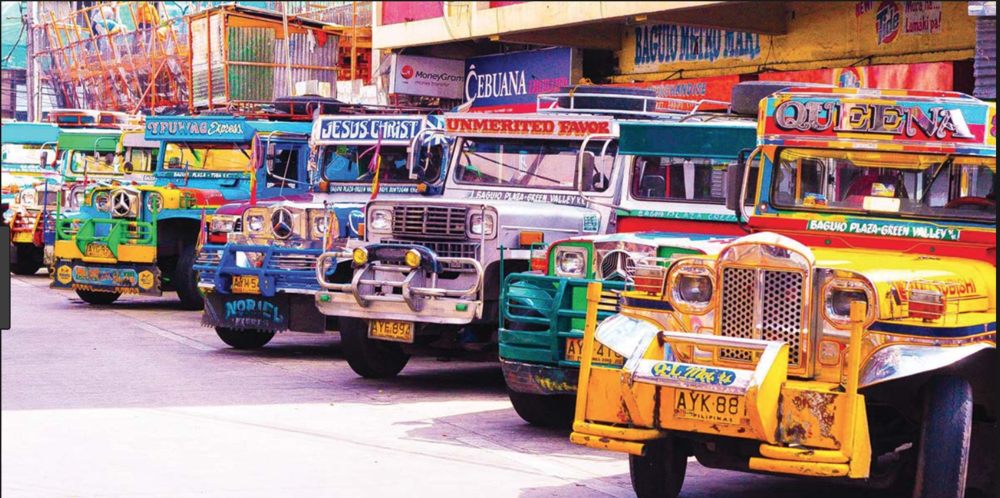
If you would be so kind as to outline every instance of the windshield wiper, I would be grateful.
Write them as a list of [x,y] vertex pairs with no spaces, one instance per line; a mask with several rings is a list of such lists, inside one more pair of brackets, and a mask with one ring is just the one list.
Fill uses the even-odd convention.
[[939,166],[932,176],[925,189],[921,194],[920,198],[916,200],[922,203],[937,180],[946,167],[950,168],[955,159],[953,154],[949,154]]

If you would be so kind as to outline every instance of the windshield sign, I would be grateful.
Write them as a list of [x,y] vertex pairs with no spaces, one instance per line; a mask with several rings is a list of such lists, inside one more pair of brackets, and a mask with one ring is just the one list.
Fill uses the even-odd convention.
[[[772,187],[772,204],[780,208],[822,212],[857,213],[875,216],[983,223],[996,223],[995,181],[996,157],[958,157],[954,156],[799,149],[787,149],[781,152]],[[849,231],[850,227],[845,226],[843,231]]]
[[164,169],[168,171],[205,171],[243,173],[248,171],[248,166],[250,159],[250,154],[248,145],[242,148],[235,144],[211,145],[176,143],[168,143],[165,148],[163,163]]
[[[580,151],[580,143],[573,141],[505,140],[489,139],[475,140],[463,138],[458,153],[454,180],[460,184],[487,187],[558,190],[576,190],[577,172],[577,158]],[[588,146],[584,160],[584,191],[602,192],[608,189],[617,151],[617,144],[610,144],[605,152],[605,142],[595,142]]]

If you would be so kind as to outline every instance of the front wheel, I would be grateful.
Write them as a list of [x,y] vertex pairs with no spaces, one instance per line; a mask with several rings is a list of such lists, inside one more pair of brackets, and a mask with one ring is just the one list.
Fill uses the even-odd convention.
[[647,452],[645,456],[630,456],[630,472],[633,488],[638,498],[677,498],[681,492],[686,476],[687,463],[688,455],[680,441],[674,438],[669,438],[662,440],[650,442],[647,447]]
[[85,302],[92,305],[110,305],[117,301],[121,295],[120,293],[97,292],[81,290],[77,289],[76,292],[79,297]]
[[561,429],[571,428],[573,422],[575,407],[575,397],[563,395],[543,395],[522,393],[509,391],[510,400],[517,414],[526,422],[534,426]]
[[268,332],[257,330],[242,330],[219,327],[216,327],[217,334],[224,343],[235,349],[247,350],[258,349],[269,343],[271,339],[275,336],[275,332]]
[[959,378],[946,377],[932,380],[925,389],[919,456],[917,466],[917,476],[913,498],[965,498],[972,430],[973,394],[969,381]]
[[394,377],[401,372],[408,362],[410,357],[402,349],[399,344],[390,342],[373,340],[368,337],[368,324],[361,319],[341,317],[340,322],[341,342],[345,357],[353,371],[364,378],[375,379],[382,379]]
[[17,252],[17,262],[11,266],[11,272],[20,276],[31,276],[36,274],[42,267],[42,259],[41,250],[32,244],[23,244],[19,243],[14,245],[12,249]]
[[200,310],[204,309],[204,297],[198,286],[198,275],[193,268],[196,262],[198,254],[196,245],[190,244],[183,248],[182,252],[177,264],[174,276],[176,286],[176,290],[181,302],[181,308],[185,310]]

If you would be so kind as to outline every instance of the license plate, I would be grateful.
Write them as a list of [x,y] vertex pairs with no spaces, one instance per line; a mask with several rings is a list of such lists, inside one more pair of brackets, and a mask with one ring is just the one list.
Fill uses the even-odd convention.
[[[597,364],[619,366],[623,366],[625,361],[624,357],[618,354],[609,348],[598,342],[595,343],[596,348],[594,352],[592,363]],[[566,345],[566,361],[573,362],[581,362],[583,357],[583,339],[568,339]]]
[[116,257],[114,255],[108,247],[104,245],[91,243],[86,246],[85,256],[106,259],[113,259]]
[[13,243],[33,243],[33,233],[29,232],[20,232],[14,234],[13,239]]
[[740,424],[747,415],[746,411],[745,398],[740,396],[683,390],[677,389],[675,400],[675,417],[684,419],[715,423],[720,423],[734,425]]
[[255,276],[238,275],[232,277],[231,292],[235,294],[260,294],[259,277]]
[[369,338],[395,342],[410,343],[414,343],[413,322],[408,322],[372,320],[369,326]]

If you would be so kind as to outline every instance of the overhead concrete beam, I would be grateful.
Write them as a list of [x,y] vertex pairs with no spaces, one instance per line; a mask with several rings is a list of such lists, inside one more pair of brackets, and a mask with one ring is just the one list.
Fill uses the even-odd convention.
[[767,35],[782,35],[787,34],[787,11],[785,2],[739,2],[739,5],[734,5],[735,2],[725,5],[712,5],[695,8],[675,10],[650,14],[645,17],[647,22],[659,22],[756,33]]
[[621,50],[621,25],[617,23],[601,23],[584,25],[568,28],[559,28],[499,35],[499,41],[514,43],[520,43],[553,46],[564,46],[582,49],[617,51]]

